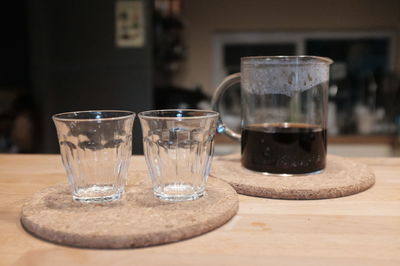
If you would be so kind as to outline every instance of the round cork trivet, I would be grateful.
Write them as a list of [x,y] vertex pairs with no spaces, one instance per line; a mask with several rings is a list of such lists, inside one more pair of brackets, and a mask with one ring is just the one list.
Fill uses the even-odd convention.
[[214,160],[211,175],[227,182],[233,186],[238,193],[251,196],[279,199],[323,199],[347,196],[361,192],[371,187],[375,182],[375,176],[371,169],[366,165],[361,163],[355,162],[350,159],[332,155],[327,155],[327,167],[322,173],[318,174],[286,176],[268,175],[246,169],[241,165],[240,158],[240,154],[232,154],[234,155],[222,156]]
[[93,248],[123,248],[142,247],[167,243],[190,238],[210,231],[222,225],[235,215],[238,209],[238,196],[234,189],[226,183],[215,178],[209,178],[205,195],[198,200],[182,202],[163,202],[154,197],[150,185],[139,182],[135,185],[126,187],[126,192],[121,200],[114,203],[92,204],[73,202],[68,185],[58,185],[47,188],[33,195],[31,199],[26,202],[22,208],[21,221],[26,230],[43,239],[56,243],[78,247]]

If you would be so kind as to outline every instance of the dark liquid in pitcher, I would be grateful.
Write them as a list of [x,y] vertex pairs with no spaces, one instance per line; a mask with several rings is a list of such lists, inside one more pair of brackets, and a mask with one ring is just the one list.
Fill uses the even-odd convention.
[[241,150],[242,165],[246,168],[256,171],[280,174],[300,174],[316,172],[325,168],[325,164],[327,141],[327,134],[326,129],[313,125],[296,123],[273,123],[269,124],[255,124],[246,126],[242,131]]

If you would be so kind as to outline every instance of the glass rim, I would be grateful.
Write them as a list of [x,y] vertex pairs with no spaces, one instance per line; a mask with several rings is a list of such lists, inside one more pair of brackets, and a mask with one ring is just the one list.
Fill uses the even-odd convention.
[[262,62],[270,65],[277,64],[310,64],[310,65],[314,64],[318,64],[318,63],[330,65],[334,62],[333,60],[327,57],[304,55],[290,56],[280,55],[278,56],[255,56],[241,57],[241,63],[244,64],[248,64],[250,60],[262,60],[266,62]]
[[[219,113],[215,111],[211,110],[191,109],[155,109],[153,110],[149,110],[138,113],[138,117],[142,119],[147,119],[168,120],[189,120],[198,119],[211,118],[218,117]],[[158,113],[157,112],[161,114],[162,113],[173,112],[177,113],[182,112],[198,112],[203,114],[204,115],[183,116],[162,116],[154,115],[154,113]]]
[[[53,120],[58,121],[98,121],[117,120],[123,119],[136,116],[135,112],[123,110],[87,110],[85,111],[75,111],[59,113],[55,114],[52,116]],[[76,115],[83,114],[87,114],[90,113],[120,113],[121,115],[113,117],[88,118],[70,117],[63,117],[61,116]]]

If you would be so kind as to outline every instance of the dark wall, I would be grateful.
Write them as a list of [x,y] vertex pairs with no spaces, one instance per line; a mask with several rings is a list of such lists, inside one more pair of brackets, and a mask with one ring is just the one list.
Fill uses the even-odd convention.
[[[152,53],[151,24],[152,10],[151,1],[142,0],[145,4],[146,30],[146,37],[145,46],[141,48],[118,48],[115,44],[115,0],[80,0],[58,1],[46,0],[40,1],[28,0],[31,63],[30,68],[33,90],[36,102],[40,108],[40,133],[43,137],[40,147],[41,152],[51,153],[58,152],[58,144],[56,138],[56,132],[50,116],[56,113],[71,111],[97,109],[123,109],[137,112],[152,108],[153,104],[152,66]],[[142,144],[139,121],[135,121],[134,138],[134,153],[142,153]]]
[[11,89],[26,90],[29,86],[28,61],[27,24],[26,0],[20,1],[8,1],[4,3],[0,9],[0,30],[1,34],[0,51],[0,89]]

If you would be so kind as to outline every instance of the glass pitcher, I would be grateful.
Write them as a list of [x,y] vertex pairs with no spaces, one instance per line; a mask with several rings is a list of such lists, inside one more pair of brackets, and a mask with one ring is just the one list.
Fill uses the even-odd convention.
[[327,119],[328,97],[329,65],[334,61],[328,58],[309,56],[261,56],[257,57],[241,57],[241,72],[226,77],[216,90],[212,100],[213,109],[219,112],[219,104],[225,91],[236,83],[241,83],[241,132],[236,132],[226,126],[223,122],[223,117],[219,117],[219,127],[226,136],[241,142],[241,163],[245,168],[255,171],[273,174],[302,174],[319,173],[325,168],[327,148]]

